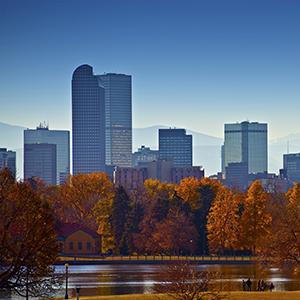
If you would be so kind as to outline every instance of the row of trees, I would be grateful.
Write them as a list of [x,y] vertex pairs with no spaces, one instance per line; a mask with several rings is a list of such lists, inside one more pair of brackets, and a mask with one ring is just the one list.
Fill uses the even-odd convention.
[[[286,194],[282,193],[273,185],[267,184],[263,186],[259,181],[255,181],[246,193],[226,188],[219,182],[205,178],[199,181],[194,178],[185,178],[177,185],[150,179],[146,180],[143,186],[135,190],[129,190],[122,186],[114,186],[106,174],[101,173],[71,175],[62,187],[45,186],[40,182],[35,182],[36,188],[42,196],[47,198],[60,221],[76,222],[96,230],[102,235],[102,248],[105,253],[109,249],[114,249],[114,253],[129,254],[195,254],[221,254],[246,253],[258,254],[267,258],[274,256],[276,245],[282,245],[278,248],[284,248],[282,243],[288,244],[287,237],[285,230],[294,226],[294,238],[291,231],[288,239],[291,243],[300,247],[300,242],[296,239],[299,226],[300,208],[300,185],[296,184],[293,189]],[[295,259],[300,251],[293,248],[290,252],[294,255]]]

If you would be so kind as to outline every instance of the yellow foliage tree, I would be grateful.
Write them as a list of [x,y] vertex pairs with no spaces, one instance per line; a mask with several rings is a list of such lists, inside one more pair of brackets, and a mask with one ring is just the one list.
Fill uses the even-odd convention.
[[271,229],[271,224],[272,218],[269,212],[266,207],[267,205],[267,194],[263,191],[261,183],[257,179],[251,186],[248,192],[247,197],[244,204],[244,210],[240,219],[239,230],[240,235],[239,238],[239,247],[242,249],[251,249],[253,254],[256,254],[256,251],[259,251],[261,247],[264,247],[264,243]]
[[188,202],[191,206],[192,209],[196,209],[200,207],[202,204],[199,198],[199,191],[205,186],[210,186],[211,190],[216,194],[218,189],[221,185],[220,181],[216,182],[215,180],[211,180],[208,178],[203,178],[199,181],[197,178],[190,177],[182,179],[179,186],[175,186],[175,190],[177,191],[178,196],[180,196],[183,200],[183,202]]
[[216,197],[211,206],[209,214],[207,218],[208,219],[207,224],[208,235],[207,237],[209,241],[209,248],[212,253],[220,252],[224,255],[225,250],[233,249],[237,239],[238,221],[239,217],[238,214],[239,208],[238,203],[235,199],[235,197],[231,191],[226,188],[222,186],[218,190]]
[[109,179],[107,174],[98,172],[97,173],[70,175],[63,185],[59,189],[58,203],[53,204],[59,208],[59,215],[61,220],[67,222],[75,222],[94,230],[98,230],[98,224],[96,218],[94,209],[97,203],[101,201],[110,201],[113,195],[113,190],[112,183]]

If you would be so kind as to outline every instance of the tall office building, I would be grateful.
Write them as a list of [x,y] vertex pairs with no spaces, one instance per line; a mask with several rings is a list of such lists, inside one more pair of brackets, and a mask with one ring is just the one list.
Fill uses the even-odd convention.
[[8,150],[5,148],[0,148],[0,171],[6,167],[8,167],[11,171],[14,176],[16,176],[16,152],[14,151]]
[[[263,123],[244,121],[246,122],[231,124],[225,124],[225,130],[224,137],[225,135],[224,148],[224,156],[222,156],[225,162],[221,164],[225,166],[225,178],[226,176],[226,167],[234,168],[234,163],[246,163],[246,170],[247,174],[256,173],[262,173],[267,172],[267,124]],[[236,165],[240,167],[240,164]]]
[[132,80],[130,75],[111,73],[96,76],[103,81],[105,89],[105,144],[106,142],[105,151],[105,159],[106,165],[115,165],[121,167],[131,167],[132,163]]
[[293,153],[291,154],[284,154],[283,157],[283,168],[286,173],[286,177],[292,181],[293,182],[299,182],[300,184],[300,153]]
[[57,165],[56,161],[57,157],[57,144],[40,143],[38,144],[24,144],[24,178],[29,179],[33,177],[37,177],[43,180],[47,185],[51,184],[52,185],[57,185]]
[[175,166],[192,166],[192,135],[186,135],[186,130],[184,129],[168,128],[170,129],[159,129],[159,158],[163,159],[168,158],[173,158]]
[[74,71],[72,79],[72,130],[73,134],[72,138],[73,144],[73,176],[79,173],[104,172],[105,170],[105,133],[104,129],[105,121],[105,98],[103,82],[97,77],[93,75],[93,68],[88,65],[82,65]]
[[132,163],[132,107],[131,76],[122,74],[109,73],[101,75],[94,75],[92,66],[87,65],[82,65],[74,71],[72,79],[72,111],[73,133],[73,174],[82,173],[89,173],[99,171],[105,171],[105,165],[116,165],[122,167],[130,167]]
[[[56,145],[56,184],[60,186],[70,173],[70,135],[69,131],[63,130],[49,130],[48,126],[41,124],[35,129],[30,129],[24,130],[24,148],[26,144],[52,144]],[[25,160],[26,159],[24,155],[24,167],[26,163]],[[24,178],[27,178],[25,173],[24,169]],[[28,169],[28,163],[27,166]]]

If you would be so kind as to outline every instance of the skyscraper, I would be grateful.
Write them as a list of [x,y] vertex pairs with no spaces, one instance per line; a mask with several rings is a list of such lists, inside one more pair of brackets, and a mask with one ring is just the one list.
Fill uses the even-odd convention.
[[159,158],[163,159],[172,157],[174,161],[174,166],[192,166],[193,157],[192,156],[192,135],[186,135],[186,130],[184,129],[168,128],[170,129],[159,129]]
[[92,66],[87,65],[83,65],[74,70],[72,81],[72,111],[73,133],[73,174],[82,173],[88,173],[98,171],[105,172],[105,165],[116,165],[122,167],[130,167],[132,163],[132,105],[131,76],[122,74],[110,73],[99,75],[94,75]]
[[[52,144],[56,145],[56,184],[60,186],[70,173],[70,132],[65,130],[49,130],[48,126],[41,124],[35,129],[30,129],[24,130],[24,149],[26,144]],[[24,154],[24,168],[26,164],[25,159],[26,159]],[[24,171],[24,178],[28,178],[26,176],[25,168]],[[29,166],[27,163],[27,171]]]
[[40,143],[35,144],[24,144],[24,178],[29,179],[33,177],[37,177],[43,180],[46,184],[57,185],[57,148],[56,144]]
[[225,161],[223,165],[225,166],[225,178],[226,176],[226,167],[232,166],[233,168],[233,163],[246,163],[246,170],[248,174],[255,173],[262,173],[267,172],[267,124],[265,123],[252,122],[244,121],[246,122],[231,124],[225,124],[225,129],[224,134],[225,138],[224,145],[224,154],[223,158]]
[[105,150],[105,159],[106,165],[115,165],[121,167],[131,167],[132,163],[132,88],[131,77],[130,75],[111,73],[96,76],[103,81],[105,89],[105,141],[106,145]]
[[8,150],[8,152],[6,148],[0,148],[0,171],[6,167],[8,167],[11,171],[14,176],[16,176],[16,152],[14,151]]
[[105,172],[105,133],[104,129],[105,121],[105,98],[103,82],[97,77],[93,75],[93,68],[88,65],[82,65],[74,71],[72,79],[72,121],[73,161],[73,175],[80,173],[88,173],[100,171]]
[[300,153],[293,153],[291,154],[284,154],[283,157],[283,168],[285,171],[288,179],[289,179],[294,182],[299,182],[300,184]]

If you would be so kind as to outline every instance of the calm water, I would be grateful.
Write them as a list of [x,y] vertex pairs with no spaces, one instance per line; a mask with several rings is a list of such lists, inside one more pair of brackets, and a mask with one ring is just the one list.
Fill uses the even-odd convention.
[[[79,266],[70,265],[69,269],[68,292],[69,297],[76,296],[76,285],[81,285],[80,295],[84,296],[97,295],[131,294],[132,293],[153,293],[153,286],[161,280],[161,265],[111,265]],[[220,286],[224,285],[225,290],[230,291],[235,291],[242,290],[242,280],[250,277],[253,283],[252,290],[255,289],[258,280],[262,279],[268,284],[273,281],[275,287],[274,291],[287,291],[300,290],[300,274],[296,275],[292,274],[292,270],[286,270],[281,274],[278,269],[271,269],[264,273],[260,270],[258,266],[250,265],[208,265],[204,266],[198,266],[199,269],[209,269],[219,272],[220,276],[215,283]],[[58,291],[57,297],[65,297],[65,285],[62,290]],[[65,272],[65,266],[56,266],[57,272],[61,273]],[[12,300],[18,299],[18,297],[12,296]]]

